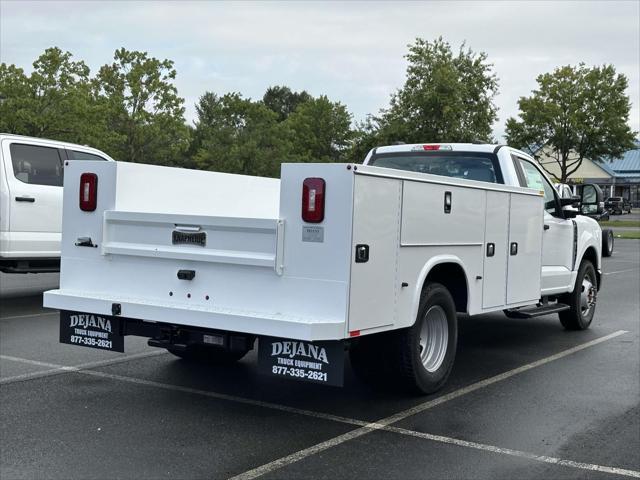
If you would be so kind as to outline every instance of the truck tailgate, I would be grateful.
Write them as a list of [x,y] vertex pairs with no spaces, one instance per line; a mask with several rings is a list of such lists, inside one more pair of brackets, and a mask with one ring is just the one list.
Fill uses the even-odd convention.
[[[350,239],[328,237],[324,243],[303,243],[300,232],[299,202],[295,203],[296,212],[279,211],[280,193],[278,180],[251,178],[251,191],[241,176],[128,164],[72,161],[65,169],[62,257],[60,290],[46,292],[44,302],[46,307],[112,315],[113,304],[118,304],[122,317],[254,334],[313,340],[343,339],[347,328],[349,264],[328,268],[338,243],[346,250],[340,258],[349,255]],[[81,174],[86,171],[96,172],[99,180],[97,208],[93,213],[78,209],[78,187]],[[119,181],[126,171],[146,175],[144,190],[153,191],[156,199],[144,202],[144,210],[138,212],[130,179]],[[294,259],[296,255],[302,258],[285,269],[285,256]],[[336,196],[334,209],[343,209],[344,199]],[[217,213],[232,212],[238,216],[206,215],[208,211]],[[172,191],[172,182],[182,183],[182,191]],[[350,224],[339,229],[350,234]],[[339,217],[350,220],[350,211]],[[187,193],[184,188],[185,181],[191,186]],[[185,193],[191,196],[189,201],[184,200]],[[183,174],[191,178],[175,178]]]

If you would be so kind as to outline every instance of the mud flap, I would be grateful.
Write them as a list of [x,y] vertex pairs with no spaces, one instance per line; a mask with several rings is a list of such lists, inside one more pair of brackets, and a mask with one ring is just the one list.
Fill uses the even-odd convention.
[[269,337],[260,337],[258,357],[259,361],[259,373],[278,377],[336,386],[343,386],[344,368],[345,346],[343,341],[332,341],[310,342],[289,339]]
[[112,316],[71,311],[60,311],[60,342],[62,343],[104,350],[124,352],[124,336],[122,335],[121,318]]

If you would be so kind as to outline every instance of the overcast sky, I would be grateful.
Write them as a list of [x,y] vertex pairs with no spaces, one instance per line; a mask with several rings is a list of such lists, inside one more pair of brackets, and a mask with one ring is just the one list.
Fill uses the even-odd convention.
[[174,59],[178,75],[176,82],[180,95],[186,98],[187,120],[194,120],[194,103],[205,90],[221,94],[234,90],[254,99],[260,98],[269,85],[286,85],[295,90],[305,89],[314,95],[324,94],[345,104],[357,121],[387,105],[390,94],[403,85],[406,63],[403,56],[416,36],[431,40],[441,35],[456,48],[464,40],[475,51],[486,51],[500,80],[499,117],[493,132],[502,141],[505,119],[517,114],[517,99],[535,89],[535,77],[560,65],[584,62],[589,65],[610,63],[629,78],[629,93],[633,106],[630,121],[633,130],[640,130],[640,1],[577,2],[487,2],[322,2],[244,3],[183,2],[17,1],[0,0],[0,60],[30,70],[32,61],[48,46],[57,46],[86,61],[94,73],[100,65],[110,62],[116,47],[147,51],[155,57]]

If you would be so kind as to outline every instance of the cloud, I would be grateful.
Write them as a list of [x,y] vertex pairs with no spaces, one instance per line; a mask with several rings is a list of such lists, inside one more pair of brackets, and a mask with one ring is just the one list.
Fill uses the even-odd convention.
[[114,49],[121,47],[149,51],[152,56],[174,59],[178,71],[177,86],[187,101],[187,116],[193,119],[193,103],[207,90],[218,92],[239,91],[248,97],[259,98],[269,85],[281,84],[328,96],[345,104],[358,120],[388,104],[389,95],[403,84],[404,79],[406,46],[417,37],[432,39],[441,35],[456,47],[465,41],[474,51],[486,51],[500,79],[500,94],[497,99],[501,117],[494,127],[495,136],[502,136],[506,117],[517,115],[517,99],[535,88],[535,77],[560,65],[583,62],[593,65],[611,63],[629,78],[629,92],[633,105],[631,127],[640,131],[640,46],[640,4],[636,2],[522,2],[282,2],[231,3],[205,2],[35,2],[23,1],[0,3],[0,60],[26,67],[47,47],[56,45],[85,60],[94,70],[111,60]]

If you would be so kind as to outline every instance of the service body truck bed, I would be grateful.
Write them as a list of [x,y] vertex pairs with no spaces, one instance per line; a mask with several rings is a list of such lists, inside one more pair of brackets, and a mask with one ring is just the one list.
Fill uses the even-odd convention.
[[[61,342],[123,351],[123,335],[146,335],[151,345],[167,348],[179,356],[223,362],[242,357],[259,338],[259,368],[268,373],[336,385],[341,384],[345,344],[362,351],[352,361],[365,352],[365,338],[385,339],[383,332],[406,332],[417,328],[418,356],[422,355],[427,374],[438,374],[451,352],[457,330],[450,326],[450,309],[471,315],[537,304],[541,299],[541,281],[544,201],[541,190],[364,165],[340,164],[283,164],[281,180],[117,162],[69,162],[65,169],[64,206],[60,290],[45,292],[45,306],[61,310]],[[96,191],[94,210],[81,208],[90,188]],[[427,284],[435,284],[436,307],[430,307]],[[422,330],[415,326],[420,315],[433,318]],[[440,387],[450,368],[443,379],[417,390],[429,391]],[[443,286],[450,296],[437,303],[438,288]],[[442,341],[442,329],[451,334]]]

